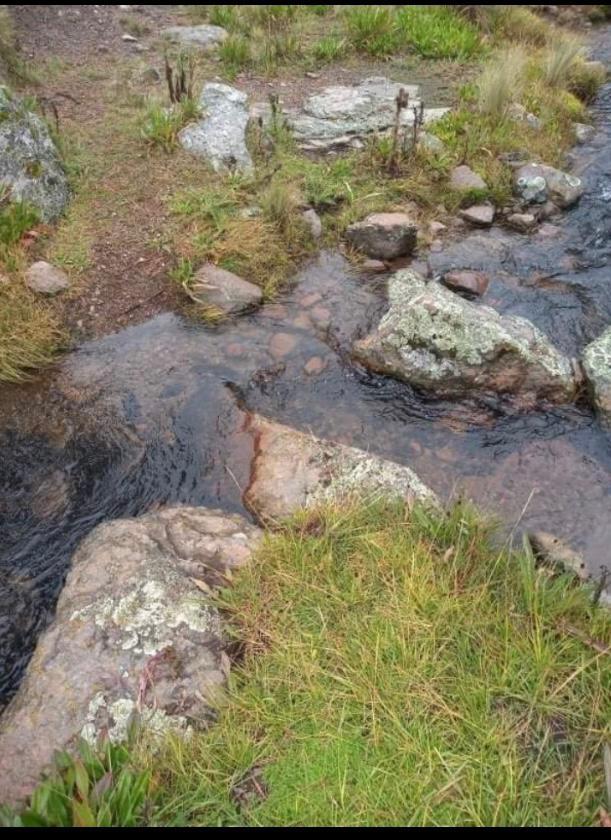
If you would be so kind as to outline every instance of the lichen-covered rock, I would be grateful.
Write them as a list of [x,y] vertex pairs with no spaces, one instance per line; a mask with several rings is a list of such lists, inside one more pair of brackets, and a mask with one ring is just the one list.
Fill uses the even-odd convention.
[[205,725],[210,717],[210,704],[226,680],[228,664],[219,614],[207,601],[205,592],[224,580],[227,570],[246,564],[261,532],[240,516],[202,508],[179,507],[100,525],[85,539],[77,551],[51,626],[42,634],[21,687],[0,720],[0,801],[15,803],[26,797],[53,759],[54,750],[72,748],[80,736],[93,743],[105,730],[114,741],[123,740],[135,715],[150,736],[170,730],[182,732]]
[[516,316],[502,316],[492,308],[475,305],[436,283],[428,283],[415,272],[407,270],[396,273],[389,281],[389,309],[378,326],[369,336],[354,345],[355,357],[376,372],[388,374],[441,396],[473,396],[477,391],[513,395],[530,404],[536,397],[558,402],[567,402],[573,398],[576,386],[571,361],[556,350],[537,328],[527,320]]
[[0,193],[3,186],[9,190],[10,200],[26,202],[37,209],[43,222],[56,220],[63,212],[69,200],[68,182],[56,147],[43,120],[27,108],[22,101],[12,95],[7,88],[0,86]]
[[543,204],[549,199],[564,210],[576,203],[584,192],[584,187],[580,178],[573,176],[547,165],[535,163],[530,163],[514,171],[514,188],[517,195],[525,202]]
[[257,307],[262,303],[263,295],[261,288],[218,266],[208,262],[198,270],[194,278],[191,288],[192,297],[198,302],[208,306],[213,307],[224,315],[234,315],[242,313]]
[[[297,144],[303,149],[311,151],[327,151],[362,147],[364,140],[369,136],[390,131],[395,124],[396,98],[400,90],[404,89],[409,98],[409,107],[402,111],[401,122],[404,127],[412,126],[414,119],[413,107],[420,108],[420,92],[417,86],[404,84],[381,77],[372,77],[353,86],[341,85],[329,87],[310,96],[301,108],[285,108],[283,113],[292,129]],[[446,108],[424,109],[423,118],[426,125],[448,112]]]
[[407,467],[384,459],[358,449],[319,439],[291,428],[268,421],[256,415],[251,419],[250,426],[256,436],[255,457],[252,467],[250,484],[244,496],[245,503],[263,520],[277,521],[302,508],[309,508],[349,496],[371,497],[396,496],[412,501],[418,501],[438,507],[439,503],[433,492],[423,484],[415,473]]
[[587,346],[583,352],[582,364],[595,407],[604,425],[611,428],[611,327],[609,327],[599,338]]
[[228,34],[226,30],[219,26],[207,24],[192,26],[175,26],[167,28],[162,31],[162,36],[174,42],[189,46],[195,46],[205,50],[209,50],[221,43],[227,38]]
[[581,145],[588,143],[594,136],[596,132],[595,126],[581,123],[574,123],[573,126],[574,129],[576,142]]
[[179,140],[184,148],[195,155],[204,158],[215,171],[234,171],[251,172],[253,167],[252,160],[246,144],[246,132],[249,116],[246,94],[228,85],[217,83],[205,83],[200,99],[202,118],[184,128],[179,135]]
[[376,213],[369,216],[363,221],[350,225],[346,232],[346,237],[353,246],[371,258],[383,260],[392,259],[410,254],[416,246],[417,240],[418,227],[410,216],[404,213]]
[[535,115],[527,111],[527,109],[522,105],[518,103],[512,103],[507,110],[507,116],[515,122],[523,122],[535,131],[540,131],[543,125],[541,120]]

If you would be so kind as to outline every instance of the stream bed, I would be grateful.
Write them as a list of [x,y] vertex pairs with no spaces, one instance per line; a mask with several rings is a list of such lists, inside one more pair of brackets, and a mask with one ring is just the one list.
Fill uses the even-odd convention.
[[[450,403],[419,394],[403,383],[369,374],[351,362],[350,347],[384,311],[384,277],[364,277],[338,253],[324,252],[300,271],[283,299],[239,321],[216,328],[195,325],[172,313],[80,347],[36,383],[0,388],[0,706],[14,693],[41,629],[48,623],[76,545],[98,522],[174,503],[205,505],[245,513],[240,499],[249,479],[254,442],[246,428],[246,410],[254,410],[274,420],[408,464],[446,501],[463,494],[502,520],[504,533],[517,538],[529,528],[556,533],[582,552],[593,574],[611,565],[611,436],[603,432],[587,404],[548,407],[521,414],[496,402]],[[586,193],[579,206],[532,236],[493,231],[477,235],[490,240],[490,288],[484,302],[502,312],[524,315],[541,328],[562,351],[575,356],[611,322],[611,85],[604,87],[593,110],[598,130],[592,142],[575,150],[574,172],[585,179]]]

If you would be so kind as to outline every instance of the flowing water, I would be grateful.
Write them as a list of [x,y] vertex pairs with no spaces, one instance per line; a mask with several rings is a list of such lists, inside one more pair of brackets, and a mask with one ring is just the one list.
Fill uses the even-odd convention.
[[[275,420],[408,464],[446,500],[462,492],[502,519],[509,535],[537,527],[558,534],[583,552],[593,573],[611,564],[611,436],[603,433],[588,406],[548,407],[521,414],[497,403],[447,403],[414,393],[407,385],[366,373],[351,362],[349,352],[353,337],[362,335],[384,309],[384,280],[362,277],[338,254],[324,253],[296,277],[285,299],[233,324],[209,330],[170,313],[78,349],[40,383],[0,390],[0,701],[15,691],[38,634],[48,621],[74,550],[81,538],[103,519],[137,515],[167,503],[200,504],[244,512],[240,496],[248,481],[253,442],[245,427],[245,410],[255,410]],[[486,304],[530,318],[564,351],[574,356],[611,322],[611,87],[607,85],[594,107],[598,131],[592,143],[577,150],[574,171],[585,179],[587,192],[578,207],[564,215],[556,231],[547,226],[532,237],[489,232],[491,258],[486,266],[493,277]],[[322,372],[309,375],[305,366],[313,359]],[[431,255],[432,265],[444,255]]]

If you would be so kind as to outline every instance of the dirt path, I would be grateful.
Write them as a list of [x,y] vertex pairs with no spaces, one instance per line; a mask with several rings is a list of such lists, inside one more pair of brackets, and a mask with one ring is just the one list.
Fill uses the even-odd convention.
[[126,16],[119,6],[15,6],[11,7],[22,52],[32,63],[40,81],[30,89],[49,110],[55,105],[70,168],[77,171],[75,196],[65,219],[46,241],[37,247],[47,257],[64,265],[76,281],[76,289],[64,303],[64,321],[76,338],[95,337],[140,321],[176,305],[176,291],[167,278],[172,259],[155,237],[165,222],[166,211],[162,199],[172,185],[181,181],[175,176],[178,170],[189,180],[195,164],[179,155],[170,159],[158,155],[152,160],[140,142],[134,116],[147,92],[147,83],[141,79],[146,68],[159,62],[147,43],[123,41],[126,29],[121,20],[135,20],[151,40],[164,27],[181,19],[177,6],[143,6]]

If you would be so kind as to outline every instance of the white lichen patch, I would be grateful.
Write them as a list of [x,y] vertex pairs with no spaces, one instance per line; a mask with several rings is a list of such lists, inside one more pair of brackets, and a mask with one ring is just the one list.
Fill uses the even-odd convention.
[[196,592],[187,592],[183,581],[179,577],[173,583],[172,592],[158,580],[151,580],[137,584],[132,590],[120,598],[106,597],[72,614],[71,620],[93,620],[97,626],[103,629],[115,628],[120,630],[120,637],[116,643],[123,650],[153,655],[172,643],[172,631],[183,625],[196,633],[220,635],[220,620],[216,610],[205,603],[202,596]]
[[[109,705],[103,692],[99,692],[91,699],[87,712],[87,721],[81,730],[81,737],[92,745],[96,744],[103,729],[113,743],[120,743],[128,739],[131,724],[137,716],[140,727],[149,735],[159,739],[171,732],[178,732],[184,735],[190,734],[191,728],[185,716],[170,716],[161,709],[144,707],[139,713],[134,701],[129,698],[119,698]],[[99,719],[101,711],[103,714],[104,724],[100,726]]]

